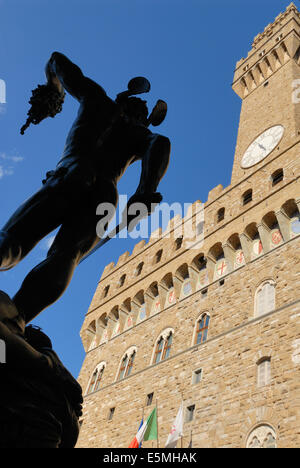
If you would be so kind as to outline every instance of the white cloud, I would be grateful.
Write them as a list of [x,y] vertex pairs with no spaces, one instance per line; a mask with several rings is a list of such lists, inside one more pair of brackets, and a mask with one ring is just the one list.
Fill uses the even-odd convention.
[[12,176],[14,173],[15,165],[21,162],[25,159],[23,157],[16,155],[10,155],[6,153],[0,153],[0,161],[2,161],[2,163],[0,166],[0,179],[1,179],[5,176]]

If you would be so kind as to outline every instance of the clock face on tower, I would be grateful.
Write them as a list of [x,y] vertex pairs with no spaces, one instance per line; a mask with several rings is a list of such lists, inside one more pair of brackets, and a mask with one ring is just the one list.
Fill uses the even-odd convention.
[[268,156],[277,145],[281,139],[283,135],[284,131],[284,127],[281,125],[276,125],[266,130],[253,141],[247,149],[242,159],[241,164],[241,168],[248,168],[258,163]]

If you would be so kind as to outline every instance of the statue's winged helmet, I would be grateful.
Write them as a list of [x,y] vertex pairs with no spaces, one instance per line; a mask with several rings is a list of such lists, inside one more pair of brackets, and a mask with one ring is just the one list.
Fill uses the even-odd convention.
[[148,109],[145,101],[139,98],[131,97],[138,94],[147,93],[150,91],[151,87],[149,80],[144,77],[135,77],[130,80],[127,86],[128,88],[127,90],[118,94],[116,98],[116,102],[126,107],[127,111],[130,113],[139,113],[140,118],[147,126],[150,125],[157,126],[161,124],[165,118],[167,113],[167,103],[162,100],[158,100],[151,113],[148,117]]

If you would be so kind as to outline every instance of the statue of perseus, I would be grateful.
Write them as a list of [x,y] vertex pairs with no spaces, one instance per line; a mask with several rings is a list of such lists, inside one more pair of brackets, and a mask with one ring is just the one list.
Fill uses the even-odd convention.
[[27,323],[60,297],[66,289],[79,262],[94,249],[99,240],[95,229],[100,217],[96,215],[97,206],[102,203],[109,203],[116,206],[118,202],[117,183],[129,165],[141,159],[142,169],[139,184],[135,193],[129,200],[127,208],[136,202],[145,204],[150,215],[154,205],[161,202],[162,197],[157,188],[168,167],[170,154],[170,142],[167,137],[151,132],[148,127],[151,124],[155,126],[161,123],[166,115],[167,107],[165,101],[159,100],[149,116],[146,101],[131,96],[150,91],[150,83],[143,77],[133,78],[128,84],[128,90],[119,94],[115,100],[111,99],[100,85],[85,76],[79,67],[62,54],[54,51],[46,66],[47,83],[34,90],[30,101],[31,107],[26,124],[21,129],[22,134],[31,123],[37,124],[48,116],[53,117],[61,111],[66,91],[79,101],[79,111],[67,137],[62,157],[53,171],[48,172],[40,190],[21,205],[0,231],[0,269],[7,270],[13,267],[25,257],[41,239],[60,226],[59,230],[45,260],[35,267],[28,275],[12,300]]

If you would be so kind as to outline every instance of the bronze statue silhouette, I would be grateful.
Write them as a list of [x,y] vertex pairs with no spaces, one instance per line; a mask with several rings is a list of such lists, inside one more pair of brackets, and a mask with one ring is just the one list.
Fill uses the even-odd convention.
[[7,362],[0,365],[0,448],[73,448],[77,441],[79,433],[79,418],[82,414],[82,390],[80,386],[63,365],[52,348],[51,340],[40,329],[30,325],[25,328],[25,321],[23,316],[19,313],[14,304],[6,294],[0,291],[0,338],[5,341]]
[[46,66],[47,83],[34,91],[31,101],[32,109],[28,112],[29,117],[21,132],[22,134],[30,123],[38,124],[45,117],[54,115],[61,110],[65,90],[78,100],[80,105],[78,114],[67,137],[62,157],[54,171],[49,171],[41,189],[19,208],[0,231],[0,268],[4,270],[11,268],[26,256],[39,241],[60,225],[59,230],[45,260],[34,268],[28,275],[13,300],[17,308],[24,316],[27,323],[61,296],[67,287],[78,264],[97,244],[99,240],[96,231],[96,224],[100,221],[95,210],[100,203],[107,202],[116,206],[118,201],[117,183],[129,165],[137,161],[142,160],[142,168],[140,180],[137,190],[128,203],[128,207],[135,202],[145,203],[149,214],[154,205],[162,200],[161,194],[156,191],[159,183],[166,171],[169,163],[170,143],[167,137],[153,133],[148,129],[149,124],[159,125],[166,115],[166,104],[160,99],[149,117],[146,102],[132,95],[150,91],[150,83],[143,77],[133,78],[128,85],[128,90],[119,94],[115,100],[109,98],[103,88],[95,82],[84,76],[80,68],[61,53],[54,52]]

